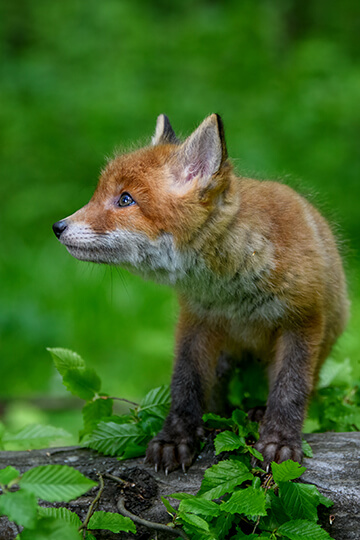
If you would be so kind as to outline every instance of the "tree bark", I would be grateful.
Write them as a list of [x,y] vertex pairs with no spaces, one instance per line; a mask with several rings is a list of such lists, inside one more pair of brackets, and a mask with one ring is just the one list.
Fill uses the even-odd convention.
[[[55,448],[22,452],[0,452],[0,469],[12,465],[21,472],[33,467],[46,464],[59,464],[72,466],[96,481],[98,472],[104,476],[105,488],[97,509],[117,513],[119,500],[123,501],[127,510],[144,519],[159,523],[168,523],[170,519],[160,499],[161,495],[167,497],[173,493],[181,491],[194,494],[198,491],[205,470],[217,461],[210,443],[186,474],[176,471],[166,476],[161,472],[157,473],[144,463],[143,458],[132,459],[122,462],[113,457],[106,457],[90,450],[77,447]],[[359,540],[360,533],[360,433],[325,433],[305,435],[315,454],[312,459],[303,459],[307,469],[300,481],[316,484],[320,492],[334,501],[334,506],[329,509],[321,508],[320,519],[322,524],[335,540]],[[74,511],[84,520],[88,509],[97,492],[95,487],[91,492],[66,505],[42,503],[46,506],[65,506]],[[19,531],[15,525],[8,522],[5,517],[0,517],[0,540],[13,540]],[[116,535],[107,531],[95,531],[97,540],[134,539],[132,534],[121,533]],[[142,525],[137,525],[137,539],[145,540],[154,538],[154,531]],[[157,539],[176,538],[168,533],[157,532]],[[125,483],[114,480],[109,475],[121,478]],[[175,506],[177,502],[172,500]]]

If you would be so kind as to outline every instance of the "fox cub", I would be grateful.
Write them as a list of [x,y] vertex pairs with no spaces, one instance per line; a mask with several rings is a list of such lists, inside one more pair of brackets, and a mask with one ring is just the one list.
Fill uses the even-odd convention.
[[344,328],[348,312],[347,292],[342,264],[334,238],[326,221],[308,201],[288,187],[276,182],[255,180],[236,176],[228,158],[221,118],[213,113],[183,142],[178,141],[166,115],[159,115],[151,145],[116,158],[108,164],[89,203],[75,213],[52,226],[56,236],[76,259],[121,266],[146,278],[170,285],[176,290],[181,306],[176,338],[176,360],[171,384],[172,403],[162,431],[149,443],[146,460],[166,472],[191,465],[202,433],[202,416],[216,385],[218,360],[226,355],[240,360],[251,356],[264,361],[269,373],[269,398],[260,426],[260,438],[255,447],[263,454],[265,465],[290,459],[301,461],[301,432],[307,401],[321,365]]

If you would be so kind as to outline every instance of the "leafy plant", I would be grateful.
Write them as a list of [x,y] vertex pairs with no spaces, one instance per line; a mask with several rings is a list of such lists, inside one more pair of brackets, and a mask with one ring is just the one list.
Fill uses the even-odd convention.
[[82,445],[87,446],[108,455],[118,456],[122,459],[143,455],[148,442],[160,429],[170,406],[170,391],[168,386],[164,386],[151,390],[144,398],[139,405],[133,404],[134,408],[130,409],[130,414],[118,415],[112,415],[114,399],[100,392],[101,382],[95,371],[87,368],[84,361],[78,354],[66,349],[58,348],[54,349],[48,349],[52,356],[56,367],[63,379],[64,384],[70,392],[86,401],[83,410],[84,427],[80,434]]
[[[162,499],[167,510],[172,517],[174,524],[181,524],[189,538],[199,540],[221,540],[226,538],[271,539],[284,538],[290,540],[325,540],[331,538],[317,523],[318,518],[317,507],[321,504],[327,507],[332,506],[332,501],[321,495],[315,486],[292,482],[299,478],[306,469],[297,463],[290,460],[280,464],[272,463],[272,473],[267,474],[259,468],[252,468],[250,459],[254,449],[246,442],[246,438],[253,433],[253,425],[236,412],[231,419],[225,419],[225,424],[234,431],[220,432],[215,439],[216,453],[224,452],[230,453],[229,457],[206,470],[199,492],[194,496],[184,493],[176,493],[170,496],[181,501],[177,511],[166,499]],[[222,419],[213,415],[207,415],[208,422],[219,427]]]

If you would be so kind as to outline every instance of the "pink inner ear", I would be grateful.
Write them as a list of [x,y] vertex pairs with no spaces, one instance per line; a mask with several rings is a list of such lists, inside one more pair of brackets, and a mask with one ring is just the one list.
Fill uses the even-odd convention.
[[209,170],[208,164],[206,159],[202,160],[200,156],[199,159],[188,165],[185,169],[185,181],[187,182],[193,180],[194,178],[198,176],[202,177],[210,175],[209,174],[208,168]]

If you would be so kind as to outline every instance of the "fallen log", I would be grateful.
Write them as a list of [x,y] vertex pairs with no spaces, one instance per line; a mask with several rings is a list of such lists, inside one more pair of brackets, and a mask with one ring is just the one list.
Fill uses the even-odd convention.
[[[133,514],[147,521],[165,524],[171,520],[160,498],[181,491],[196,494],[200,486],[204,471],[216,461],[210,443],[186,474],[178,470],[166,476],[161,472],[157,473],[144,463],[143,458],[130,459],[120,463],[115,457],[106,457],[91,450],[77,447],[56,448],[19,452],[0,452],[0,469],[10,465],[22,472],[39,465],[50,464],[58,464],[72,466],[94,480],[98,480],[97,473],[104,476],[105,487],[98,509],[111,512],[118,512],[121,505]],[[322,511],[320,519],[323,526],[335,540],[359,540],[360,534],[360,433],[325,433],[305,435],[315,454],[313,458],[303,460],[307,470],[301,478],[303,482],[315,484],[320,492],[334,501],[334,506]],[[96,494],[97,488],[65,506],[76,512],[83,521],[88,509]],[[19,532],[18,528],[4,517],[0,517],[0,540],[13,540]],[[96,531],[97,540],[110,540],[135,538],[131,533],[114,534],[108,531]],[[145,540],[155,538],[155,532],[144,524],[137,524],[137,539]],[[157,531],[158,540],[177,537],[165,532]],[[46,506],[63,506],[58,503],[46,503]]]

